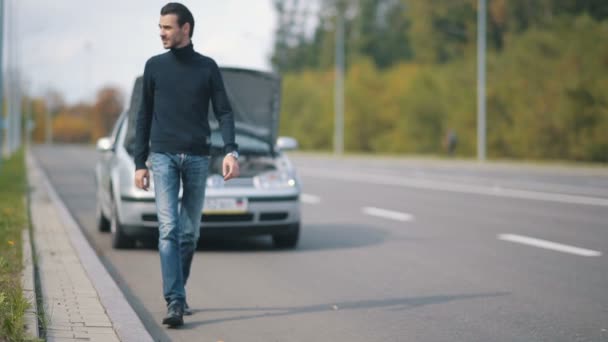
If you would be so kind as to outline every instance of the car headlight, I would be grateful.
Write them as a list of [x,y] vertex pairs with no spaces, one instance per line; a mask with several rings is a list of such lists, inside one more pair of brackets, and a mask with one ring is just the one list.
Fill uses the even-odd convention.
[[254,177],[253,180],[255,187],[264,189],[285,188],[296,187],[296,181],[294,177],[285,171],[272,171],[263,173]]

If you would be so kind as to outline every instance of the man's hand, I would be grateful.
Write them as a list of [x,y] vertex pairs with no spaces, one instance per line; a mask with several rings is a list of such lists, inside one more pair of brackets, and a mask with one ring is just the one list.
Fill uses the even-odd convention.
[[149,189],[149,171],[146,169],[140,169],[135,171],[135,183],[136,187],[146,191]]
[[226,181],[230,179],[238,177],[240,173],[239,170],[238,160],[234,156],[228,155],[224,157],[223,161],[223,165],[222,167],[224,179]]

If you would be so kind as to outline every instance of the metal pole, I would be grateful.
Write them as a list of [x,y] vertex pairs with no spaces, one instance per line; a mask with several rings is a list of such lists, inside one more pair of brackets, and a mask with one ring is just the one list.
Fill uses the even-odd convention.
[[28,92],[28,93],[26,105],[27,110],[26,131],[26,143],[28,148],[31,147],[31,139],[32,131],[34,127],[33,112],[33,107],[31,91]]
[[13,53],[12,59],[14,78],[13,84],[14,90],[14,128],[13,132],[14,136],[14,142],[13,151],[18,150],[22,144],[22,93],[23,91],[21,81],[21,74],[19,66],[20,55],[19,54],[20,44],[18,34],[18,5],[15,1],[12,5],[12,11],[11,15],[13,24],[11,29],[12,33],[12,45],[11,49]]
[[6,129],[4,119],[4,86],[3,88],[4,81],[3,56],[4,48],[3,50],[4,42],[4,0],[0,0],[0,162],[1,164],[4,147],[4,141],[5,133]]
[[15,28],[14,1],[7,1],[7,20],[8,18],[7,27],[8,48],[7,50],[7,76],[8,83],[7,87],[8,95],[8,104],[7,108],[8,110],[9,126],[8,137],[10,142],[8,145],[8,150],[9,156],[13,154],[17,148],[17,132],[16,128],[17,122],[16,104],[17,94],[16,83],[15,56],[14,52],[15,44]]
[[94,97],[95,98],[92,85],[92,69],[91,71],[92,63],[92,44],[90,41],[86,41],[84,46],[85,54],[86,54],[84,62],[85,62],[85,86],[83,89],[85,92],[85,97],[88,101],[89,96],[91,96],[92,101],[95,101]]
[[5,124],[6,130],[6,139],[5,156],[9,157],[13,151],[14,136],[13,135],[13,96],[12,85],[11,85],[13,77],[11,68],[12,56],[11,50],[12,38],[11,34],[12,32],[11,22],[12,24],[11,7],[11,2],[7,0],[6,5],[7,20],[6,21],[6,42],[7,46],[6,63],[6,76],[5,80],[6,94],[6,120]]
[[342,1],[338,1],[337,6],[336,36],[335,53],[335,66],[336,70],[334,103],[335,107],[335,119],[334,142],[334,153],[340,155],[344,153],[344,4]]
[[478,62],[477,66],[478,68],[478,83],[477,106],[478,112],[477,121],[477,155],[479,161],[485,161],[486,157],[486,75],[486,4],[486,0],[478,0],[478,45]]

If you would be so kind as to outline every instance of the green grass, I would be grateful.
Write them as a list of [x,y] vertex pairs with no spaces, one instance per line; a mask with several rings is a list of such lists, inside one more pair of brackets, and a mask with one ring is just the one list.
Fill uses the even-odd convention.
[[23,294],[21,286],[22,254],[22,230],[28,228],[28,217],[24,200],[26,195],[27,187],[23,148],[10,158],[3,160],[0,170],[0,341],[22,341],[31,339],[25,334],[24,323],[24,314],[29,305]]

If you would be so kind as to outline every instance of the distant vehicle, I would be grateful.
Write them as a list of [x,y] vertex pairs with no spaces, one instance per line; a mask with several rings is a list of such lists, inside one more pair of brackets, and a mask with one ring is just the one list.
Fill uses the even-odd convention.
[[[215,233],[243,235],[272,235],[274,246],[280,248],[294,248],[298,243],[300,227],[300,182],[294,166],[283,152],[297,149],[297,141],[289,137],[277,137],[280,106],[280,79],[276,74],[246,69],[232,68],[220,68],[235,116],[236,141],[239,146],[239,162],[241,174],[238,178],[224,182],[221,172],[223,156],[223,142],[211,107],[209,113],[212,128],[211,141],[212,147],[204,208],[201,214],[201,238]],[[96,146],[100,156],[95,169],[97,206],[96,211],[97,226],[100,231],[111,231],[113,248],[133,248],[136,240],[149,236],[159,236],[152,176],[150,192],[135,188],[133,152],[136,119],[142,94],[142,81],[140,76],[135,82],[129,108],[117,121],[110,136],[99,139]]]

